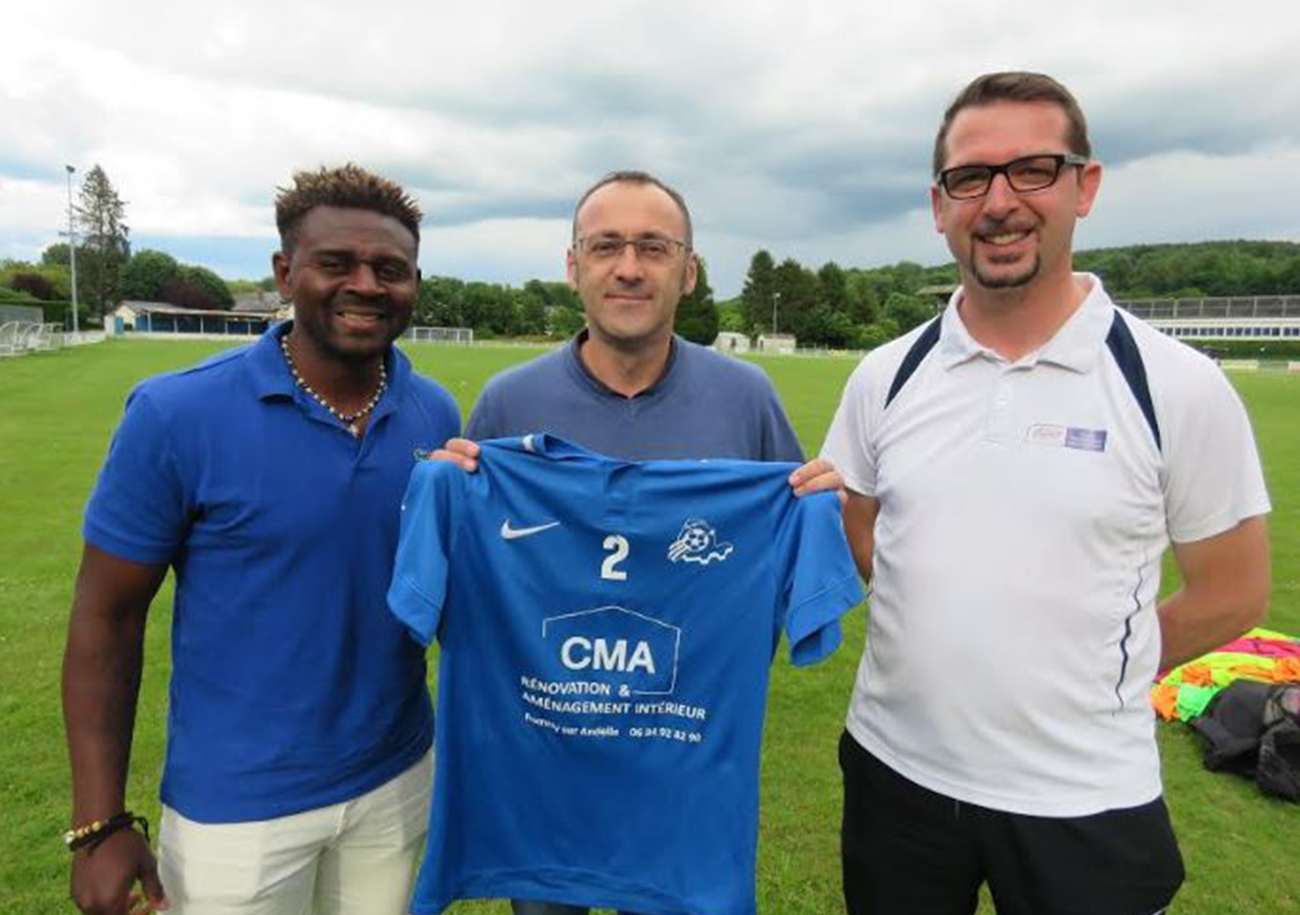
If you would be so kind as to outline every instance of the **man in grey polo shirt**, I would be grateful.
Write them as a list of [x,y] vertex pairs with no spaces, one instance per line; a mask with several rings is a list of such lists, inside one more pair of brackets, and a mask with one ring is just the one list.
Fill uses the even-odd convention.
[[[646,172],[622,171],[608,174],[583,194],[575,207],[572,245],[567,255],[567,278],[583,300],[587,327],[564,347],[494,377],[485,388],[465,429],[469,440],[548,432],[608,456],[629,460],[722,458],[803,462],[802,450],[770,382],[760,368],[686,341],[672,332],[677,303],[695,287],[696,271],[692,226],[686,203],[679,193]],[[797,495],[841,486],[840,478],[825,460],[816,459],[794,470],[789,481]],[[587,909],[553,902],[515,901],[515,915],[581,915]],[[478,448],[473,441],[458,439],[434,455],[475,470]]]
[[[999,913],[1162,913],[1182,882],[1183,868],[1163,800],[1148,690],[1157,670],[1200,655],[1263,620],[1270,586],[1265,486],[1248,419],[1233,389],[1211,361],[1116,309],[1096,276],[1071,272],[1072,228],[1094,205],[1102,177],[1078,103],[1061,84],[1040,74],[1002,73],[978,77],[950,105],[935,143],[933,216],[959,267],[962,284],[938,320],[866,356],[850,380],[822,452],[842,472],[849,495],[844,519],[860,570],[873,584],[868,637],[839,754],[846,788],[841,843],[849,915],[975,912],[979,884],[988,882]],[[1158,602],[1161,555],[1171,542],[1184,587]]]
[[758,367],[686,341],[672,332],[678,301],[694,289],[696,274],[693,232],[685,202],[677,192],[645,172],[624,171],[607,174],[581,197],[575,209],[572,246],[567,255],[568,280],[582,298],[587,327],[560,349],[493,377],[485,388],[466,427],[467,438],[478,440],[546,431],[608,456],[630,460],[720,458],[803,462],[802,450],[769,380]]

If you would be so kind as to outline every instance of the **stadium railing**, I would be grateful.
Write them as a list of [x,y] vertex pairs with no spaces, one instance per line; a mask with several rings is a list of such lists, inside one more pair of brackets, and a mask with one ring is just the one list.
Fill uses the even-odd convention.
[[1250,319],[1257,318],[1300,318],[1300,295],[1273,295],[1275,296],[1181,298],[1118,300],[1117,304],[1139,317],[1147,319],[1171,318],[1175,319],[1218,318]]

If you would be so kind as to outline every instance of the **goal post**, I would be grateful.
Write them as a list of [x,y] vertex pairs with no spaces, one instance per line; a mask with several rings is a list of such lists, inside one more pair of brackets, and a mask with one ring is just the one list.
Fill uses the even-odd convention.
[[471,345],[474,341],[474,333],[472,328],[424,327],[411,326],[403,337],[408,341],[415,342],[457,345]]

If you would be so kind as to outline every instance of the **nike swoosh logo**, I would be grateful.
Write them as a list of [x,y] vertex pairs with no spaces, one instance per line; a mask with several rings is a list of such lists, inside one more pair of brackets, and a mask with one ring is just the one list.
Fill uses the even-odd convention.
[[560,521],[554,521],[549,523],[531,527],[519,528],[511,528],[509,518],[503,522],[500,530],[500,534],[503,539],[510,540],[525,537],[542,532],[560,525]]

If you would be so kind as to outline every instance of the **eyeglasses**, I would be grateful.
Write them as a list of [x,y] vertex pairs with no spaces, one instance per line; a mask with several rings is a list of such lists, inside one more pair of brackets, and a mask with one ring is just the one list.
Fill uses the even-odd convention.
[[1073,153],[1026,156],[1001,165],[964,165],[943,170],[938,175],[936,181],[952,199],[974,199],[987,194],[995,177],[1000,174],[1005,175],[1011,190],[1022,193],[1043,190],[1055,184],[1064,165],[1084,167],[1090,161],[1087,157]]
[[617,235],[601,235],[577,239],[575,243],[590,259],[598,261],[609,261],[621,257],[626,246],[631,245],[638,259],[650,263],[664,263],[673,258],[679,249],[683,251],[687,250],[687,246],[684,242],[660,236],[647,236],[630,239]]

